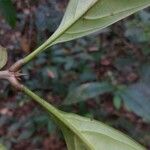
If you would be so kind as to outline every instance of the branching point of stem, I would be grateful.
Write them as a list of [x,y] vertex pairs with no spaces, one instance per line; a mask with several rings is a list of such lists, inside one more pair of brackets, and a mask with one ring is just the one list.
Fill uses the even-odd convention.
[[19,83],[18,79],[19,75],[19,73],[21,77],[21,74],[18,72],[11,72],[10,70],[6,70],[4,71],[0,71],[0,80],[5,80],[9,81],[12,86],[16,89],[18,90],[22,90],[23,89],[23,85],[20,83]]
[[24,63],[23,59],[21,59],[19,60],[10,67],[9,70],[11,72],[17,72],[24,64]]
[[18,80],[20,80],[20,76],[22,76],[25,74],[21,74],[20,71],[19,71],[24,64],[24,63],[23,59],[18,60],[16,63],[15,63],[8,69],[4,71],[0,71],[0,80],[5,80],[9,81],[12,86],[16,89],[18,90],[22,90],[23,89],[23,85],[21,83],[20,84]]

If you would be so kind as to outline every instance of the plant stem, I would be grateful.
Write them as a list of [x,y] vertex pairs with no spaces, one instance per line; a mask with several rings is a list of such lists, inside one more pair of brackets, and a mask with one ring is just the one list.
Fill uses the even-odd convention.
[[30,61],[35,57],[42,51],[44,51],[47,47],[48,45],[46,41],[44,44],[43,44],[31,53],[25,57],[23,59],[23,65],[24,65]]
[[59,38],[72,24],[67,25],[69,26],[65,26],[57,29],[54,33],[54,34],[51,35],[49,39],[45,40],[47,41],[45,42],[39,47],[31,53],[25,57],[23,59],[23,65],[29,62],[30,61],[40,53],[45,50],[49,47],[55,44],[56,44],[55,41],[55,39],[56,41],[58,37]]
[[45,100],[41,98],[33,92],[27,88],[28,87],[23,86],[22,91],[24,92],[35,101],[39,104],[41,105],[39,106],[41,106],[45,109],[47,109],[45,110],[51,113],[51,115],[52,115],[59,118],[61,117],[60,112],[53,106],[49,103],[45,101]]
[[20,72],[12,72],[8,70],[4,70],[6,71],[0,71],[0,80],[5,80],[9,81],[12,86],[16,89],[18,90],[22,90],[22,86],[23,88],[22,84],[19,83],[17,79],[19,76],[22,76],[18,73]]
[[0,71],[0,79],[6,79],[10,76],[8,71]]
[[19,60],[10,67],[9,70],[11,72],[16,72],[22,67],[24,63],[23,59],[21,59]]
[[25,57],[23,59],[23,65],[29,62],[30,61],[40,53],[45,50],[49,47],[53,45],[54,43],[53,42],[63,33],[61,32],[56,31],[50,38],[45,41],[47,42],[45,42],[39,47],[31,53]]

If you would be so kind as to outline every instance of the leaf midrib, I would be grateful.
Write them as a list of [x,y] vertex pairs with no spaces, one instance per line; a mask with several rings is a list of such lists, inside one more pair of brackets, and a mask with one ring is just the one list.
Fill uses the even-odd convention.
[[[133,9],[134,9],[145,6],[146,8],[147,6],[146,7],[145,4],[142,5],[135,7],[133,7],[128,9],[128,8],[122,11],[115,12],[113,13],[114,12],[107,14],[109,15],[104,15],[100,17],[91,17],[85,16],[84,18],[88,20],[92,20],[105,18],[106,17],[115,15],[121,13],[125,13],[123,12],[129,11]],[[147,5],[149,4],[147,1]]]
[[[145,6],[146,7],[148,6],[143,5],[141,6],[140,6],[126,10],[118,12],[112,15],[112,16],[121,14],[122,13],[126,13],[124,12],[131,11],[133,9],[137,9],[143,7]],[[97,27],[95,28],[91,28],[93,29],[86,30],[79,32],[66,32],[66,34],[77,34],[87,32],[98,29]],[[106,15],[100,18],[97,18],[93,19],[95,18],[91,19],[93,18],[88,18],[84,17],[84,19],[89,20],[95,20],[100,19],[104,19],[111,16],[111,13],[110,15]],[[106,26],[104,24],[104,27],[103,25],[101,29],[102,29]],[[114,23],[118,21],[117,19]],[[138,11],[139,10],[137,10],[137,11]]]
[[65,126],[66,127],[70,129],[72,133],[73,132],[75,135],[76,136],[83,142],[83,145],[84,143],[86,147],[90,150],[94,150],[93,146],[89,143],[87,139],[74,127],[65,117],[66,116],[62,115],[63,111],[62,114],[60,110],[59,112],[60,114],[59,115],[62,116],[58,118],[58,116],[57,116],[58,120],[59,118]]
[[[123,143],[126,144],[130,145],[128,146],[133,146],[125,142],[111,136],[109,136],[103,133],[93,131],[83,130],[79,130],[84,133],[85,132],[89,132],[94,133],[101,134],[113,139]],[[85,122],[89,122],[89,120],[83,120],[81,119],[80,121],[80,119],[76,117],[75,120],[78,120],[79,122],[84,121]],[[91,123],[93,123],[103,126],[103,123],[100,123],[95,120]],[[130,138],[131,137],[126,136],[125,138],[129,138],[131,142],[135,143],[139,145],[139,144]],[[122,132],[118,131],[115,132],[118,134],[122,134],[120,135],[125,136]],[[68,120],[70,117],[72,120],[72,116],[67,115]],[[108,129],[109,127],[111,131],[111,128],[112,128],[113,131],[113,128],[111,127],[108,126]],[[105,123],[104,125],[106,126]]]
[[[110,139],[114,139],[112,140],[117,141],[121,143],[122,144],[129,145],[127,146],[134,148],[132,149],[138,150],[131,144],[126,143],[128,142],[122,141],[120,140],[107,135],[106,134],[93,131],[83,130],[85,131],[80,131],[84,134],[85,133],[86,134],[87,133],[91,133],[92,136],[92,133],[96,134],[100,134]],[[138,146],[140,145],[138,143],[135,143],[139,145]],[[128,138],[129,138],[129,137],[128,136]],[[131,140],[132,140],[132,139],[131,138]],[[134,140],[134,142],[135,142],[135,141]],[[142,146],[140,146],[140,147],[141,147]]]

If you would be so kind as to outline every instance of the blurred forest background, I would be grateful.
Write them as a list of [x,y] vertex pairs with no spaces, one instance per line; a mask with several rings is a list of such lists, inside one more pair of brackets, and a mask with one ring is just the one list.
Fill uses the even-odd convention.
[[[21,80],[39,95],[43,97],[58,108],[65,111],[75,113],[99,120],[127,134],[145,146],[150,150],[150,9],[145,9],[101,31],[97,34],[92,35],[69,42],[56,45],[40,55],[34,60],[28,64],[23,69],[23,73],[28,74]],[[14,91],[7,82],[0,82],[0,146],[4,145],[11,150],[65,150],[66,146],[62,135],[55,124],[43,110],[27,96],[21,93]],[[67,4],[67,0],[12,0],[13,6],[9,0],[0,0],[0,44],[8,49],[9,57],[9,61],[6,67],[10,66],[14,62],[31,52],[49,37],[57,28],[62,18]]]

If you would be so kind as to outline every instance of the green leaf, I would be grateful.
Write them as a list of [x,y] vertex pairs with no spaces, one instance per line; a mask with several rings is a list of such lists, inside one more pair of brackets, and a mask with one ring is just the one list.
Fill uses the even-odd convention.
[[130,15],[136,12],[149,6],[150,4],[150,0],[70,0],[68,6],[66,10],[66,12],[60,25],[58,28],[50,38],[34,51],[31,54],[24,58],[24,63],[26,63],[43,51],[49,47],[55,44],[63,42],[72,40],[89,34],[97,32],[106,27]]
[[22,131],[23,132],[19,135],[18,139],[19,141],[23,140],[28,139],[33,135],[33,131],[31,130],[26,130]]
[[85,101],[91,98],[94,98],[98,96],[107,92],[109,92],[113,91],[113,88],[109,83],[105,82],[90,82],[92,83],[87,83],[83,84],[78,87],[74,89],[71,89],[64,102],[64,104],[67,104],[68,105],[80,102]]
[[120,109],[120,108],[122,104],[122,100],[120,96],[121,95],[116,94],[113,99],[113,103],[116,109]]
[[31,91],[25,87],[23,87],[23,91],[41,105],[51,116],[56,122],[61,129],[65,138],[67,144],[68,150],[145,150],[145,148],[140,145],[130,138],[122,133],[100,122],[90,119],[76,115],[63,112],[57,109],[47,102],[39,97]]
[[137,114],[138,115],[142,117],[143,117],[144,120],[150,122],[150,92],[149,92],[150,90],[150,86],[148,84],[139,82],[140,83],[137,83],[128,87],[126,90],[122,91],[121,96],[124,102],[129,108],[131,110]]
[[47,42],[48,46],[58,43],[71,40],[96,32],[120,20],[150,5],[150,1],[148,0],[70,0],[70,1],[65,14],[61,23],[59,27],[54,34],[50,38]]
[[14,8],[11,0],[0,0],[0,9],[1,13],[2,13],[9,24],[13,27],[15,26],[16,22],[16,12]]
[[4,47],[0,46],[0,69],[1,69],[6,65],[7,61],[7,51]]
[[[65,114],[62,113],[63,118],[67,121],[72,128],[74,128],[74,131],[71,131],[67,129],[69,128],[61,124],[61,128],[63,133],[65,137],[68,148],[68,150],[85,150],[89,148],[89,149],[94,150],[139,150],[145,149],[138,144],[122,133],[100,122],[83,117],[77,115],[64,113]],[[80,139],[81,138],[86,142],[87,146],[87,148],[84,144]],[[77,132],[79,135],[76,135]],[[77,136],[80,136],[80,138],[79,137]]]
[[4,145],[0,143],[0,150],[7,150],[7,149]]

